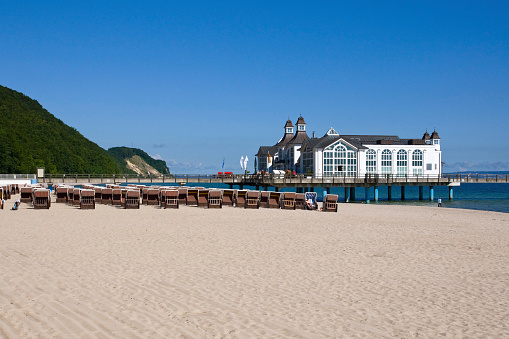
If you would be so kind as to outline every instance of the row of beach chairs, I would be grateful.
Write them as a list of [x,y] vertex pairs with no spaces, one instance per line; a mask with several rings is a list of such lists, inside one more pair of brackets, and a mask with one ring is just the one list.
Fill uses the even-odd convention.
[[6,200],[10,199],[12,195],[17,194],[19,193],[20,189],[19,185],[17,184],[2,184],[2,186],[0,186],[0,199],[2,199]]
[[[82,189],[64,185],[55,185],[56,203],[65,203],[82,208],[95,208],[96,203],[115,206],[121,206],[127,209],[140,209],[140,204],[156,206],[163,208],[178,208],[182,205],[212,208],[221,208],[225,206],[233,206],[243,208],[260,208],[305,209],[307,205],[306,201],[310,198],[317,209],[316,192],[299,193],[289,192],[276,192],[249,190],[219,189],[207,189],[203,187],[148,186],[140,185],[131,185],[125,186],[111,185],[101,186],[83,185]],[[323,211],[337,211],[337,195],[330,194],[324,198]]]

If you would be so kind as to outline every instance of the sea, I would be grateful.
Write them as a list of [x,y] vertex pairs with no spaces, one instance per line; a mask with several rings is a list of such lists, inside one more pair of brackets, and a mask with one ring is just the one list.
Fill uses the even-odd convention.
[[[447,186],[434,186],[434,201],[429,201],[429,187],[424,187],[424,200],[419,200],[419,191],[418,187],[405,187],[405,200],[401,200],[401,190],[399,186],[393,186],[392,191],[392,199],[390,202],[387,195],[388,189],[382,186],[379,187],[379,199],[378,204],[393,205],[436,206],[437,206],[437,199],[442,197],[442,207],[492,211],[509,213],[509,183],[463,183],[459,186],[453,187],[453,199],[449,199],[449,190]],[[217,188],[226,189],[230,186],[226,184],[210,184],[200,183],[198,184],[189,184],[186,186],[193,187]],[[356,188],[356,201],[348,203],[368,203],[365,199],[365,188]],[[329,188],[327,194],[337,194],[339,202],[344,202],[344,188]],[[371,186],[369,190],[369,203],[374,205],[374,190]],[[315,188],[319,202],[323,199],[324,189]],[[295,192],[295,189],[287,188],[279,190],[282,192]],[[244,186],[244,189],[255,190],[255,186]],[[174,184],[166,184],[169,186],[179,186]],[[238,185],[233,187],[238,190]],[[273,187],[268,190],[274,191]]]

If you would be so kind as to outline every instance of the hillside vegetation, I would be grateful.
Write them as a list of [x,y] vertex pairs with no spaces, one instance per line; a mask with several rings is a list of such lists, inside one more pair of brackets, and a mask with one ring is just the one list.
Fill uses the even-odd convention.
[[165,161],[153,159],[153,158],[141,149],[125,147],[115,147],[108,149],[108,153],[117,160],[124,173],[134,173],[146,175],[149,172],[154,175],[165,174],[170,174],[169,168],[167,166]]
[[44,167],[47,174],[140,174],[147,175],[150,171],[151,175],[169,174],[169,169],[164,161],[154,159],[141,149],[122,147],[111,148],[107,151],[83,136],[74,128],[70,127],[47,111],[36,101],[21,93],[0,85],[0,173],[36,173],[36,167]]
[[90,173],[94,174],[107,173],[117,174],[122,173],[121,167],[108,152],[83,136],[75,129],[62,122],[45,109],[36,101],[19,92],[0,86],[0,173],[35,173],[37,167],[44,167],[47,173]]

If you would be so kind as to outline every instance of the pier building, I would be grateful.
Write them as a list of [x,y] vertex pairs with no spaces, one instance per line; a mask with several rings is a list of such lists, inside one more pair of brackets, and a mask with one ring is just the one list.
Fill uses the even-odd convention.
[[257,171],[263,171],[271,173],[275,170],[287,170],[317,178],[324,177],[363,177],[367,175],[389,175],[395,177],[416,177],[431,176],[438,177],[442,175],[441,141],[437,132],[433,131],[431,135],[426,131],[421,138],[403,139],[393,135],[358,135],[340,134],[332,127],[321,137],[309,137],[306,132],[306,123],[301,115],[296,122],[297,129],[294,133],[294,127],[290,119],[285,123],[283,136],[274,146],[261,146],[256,155]]

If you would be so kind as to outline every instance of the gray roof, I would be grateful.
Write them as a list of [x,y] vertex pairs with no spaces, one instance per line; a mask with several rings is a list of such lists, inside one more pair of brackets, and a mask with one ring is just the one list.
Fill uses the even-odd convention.
[[268,156],[269,152],[272,157],[278,152],[278,147],[276,146],[260,146],[260,147],[256,156]]
[[309,137],[305,131],[297,131],[297,132],[293,138],[287,143],[292,145],[299,144],[303,144],[304,142],[305,141],[309,139]]

